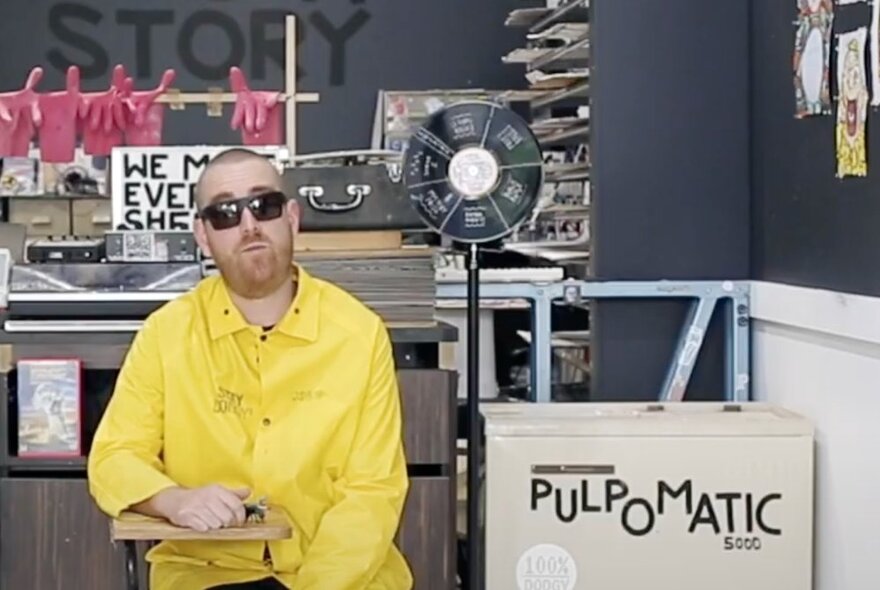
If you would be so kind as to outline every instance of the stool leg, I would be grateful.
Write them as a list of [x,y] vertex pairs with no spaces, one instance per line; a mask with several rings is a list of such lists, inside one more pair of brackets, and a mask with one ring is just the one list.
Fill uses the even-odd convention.
[[125,548],[126,570],[126,580],[127,590],[139,590],[139,582],[137,568],[137,550],[135,541],[131,540],[126,540],[124,543]]

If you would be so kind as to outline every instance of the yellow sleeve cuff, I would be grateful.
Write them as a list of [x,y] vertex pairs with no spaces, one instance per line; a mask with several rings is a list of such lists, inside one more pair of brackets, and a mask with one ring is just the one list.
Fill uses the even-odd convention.
[[173,480],[155,466],[123,451],[119,451],[114,454],[96,462],[89,461],[89,478],[90,491],[99,507],[110,516],[116,518],[119,513],[133,505],[148,499],[163,489],[178,485]]

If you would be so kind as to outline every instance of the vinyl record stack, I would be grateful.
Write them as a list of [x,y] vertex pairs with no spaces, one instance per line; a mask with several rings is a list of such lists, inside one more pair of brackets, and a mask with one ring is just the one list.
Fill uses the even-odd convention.
[[435,294],[435,273],[432,249],[420,247],[393,250],[302,252],[296,255],[297,261],[312,275],[330,281],[351,293],[381,316],[386,322],[405,323],[433,322],[434,318]]

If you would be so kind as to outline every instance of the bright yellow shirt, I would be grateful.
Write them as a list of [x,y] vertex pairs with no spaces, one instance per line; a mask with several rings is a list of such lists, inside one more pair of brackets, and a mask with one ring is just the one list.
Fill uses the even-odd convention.
[[192,488],[215,483],[234,488],[249,487],[252,500],[265,496],[271,505],[285,510],[294,526],[292,539],[267,542],[272,561],[264,561],[264,541],[164,541],[149,551],[152,590],[201,590],[207,586],[245,581],[273,575],[292,590],[395,590],[412,588],[412,574],[394,541],[409,485],[402,441],[401,406],[390,339],[381,318],[343,290],[298,268],[298,292],[286,316],[271,330],[248,325],[232,303],[222,278],[211,277],[150,315],[134,339],[119,374],[116,387],[95,435],[88,461],[89,488],[98,506],[111,516],[173,484]]

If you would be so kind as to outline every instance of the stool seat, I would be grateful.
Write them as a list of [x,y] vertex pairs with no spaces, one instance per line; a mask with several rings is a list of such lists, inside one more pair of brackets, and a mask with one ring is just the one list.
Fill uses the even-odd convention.
[[270,508],[266,513],[265,518],[262,522],[248,522],[241,526],[229,527],[201,532],[185,527],[179,527],[163,519],[152,517],[129,511],[125,511],[111,521],[111,539],[117,541],[205,540],[229,541],[256,540],[265,541],[287,539],[292,537],[292,525],[282,510]]

